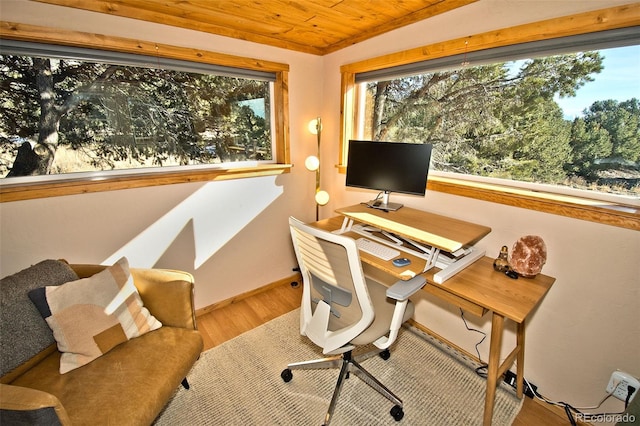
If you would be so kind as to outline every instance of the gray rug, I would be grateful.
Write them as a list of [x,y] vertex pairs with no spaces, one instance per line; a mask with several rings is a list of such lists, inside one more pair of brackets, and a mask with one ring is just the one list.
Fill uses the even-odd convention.
[[[321,424],[329,404],[339,370],[293,370],[293,381],[284,383],[279,374],[291,362],[322,358],[321,351],[307,339],[299,334],[299,310],[295,310],[204,353],[187,378],[192,386],[188,391],[180,388],[156,421],[156,425],[289,425],[293,426]],[[396,342],[391,348],[391,357],[387,362],[376,356],[362,362],[363,366],[386,385],[404,401],[405,417],[398,423],[389,414],[392,404],[355,376],[345,381],[331,425],[482,425],[486,381],[475,374],[468,362],[454,358],[419,331],[409,327],[402,330]],[[522,403],[510,390],[499,387],[494,410],[494,425],[510,425],[518,414]]]

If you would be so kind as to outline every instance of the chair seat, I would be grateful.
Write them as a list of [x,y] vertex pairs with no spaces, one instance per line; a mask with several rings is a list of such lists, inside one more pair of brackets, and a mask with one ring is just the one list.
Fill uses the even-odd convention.
[[[386,297],[386,286],[370,278],[366,278],[369,294],[373,302],[375,315],[374,319],[370,326],[362,333],[352,340],[350,343],[357,346],[370,344],[379,338],[385,335],[389,332],[389,325],[394,312],[396,301]],[[329,329],[333,331],[337,330],[346,326],[346,321],[341,318],[332,315],[329,324]],[[403,322],[411,318],[414,313],[414,304],[409,300],[403,318]]]

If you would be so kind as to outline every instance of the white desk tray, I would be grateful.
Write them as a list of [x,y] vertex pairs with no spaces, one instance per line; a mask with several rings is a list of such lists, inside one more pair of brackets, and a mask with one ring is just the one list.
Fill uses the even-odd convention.
[[[473,247],[465,247],[452,253],[443,252],[438,248],[425,244],[416,242],[410,239],[391,234],[369,225],[351,223],[350,226],[343,226],[342,230],[333,231],[337,233],[353,232],[396,249],[426,260],[426,262],[423,272],[427,271],[434,267],[442,269],[434,275],[434,281],[440,285],[450,278],[484,256],[486,251]],[[382,233],[386,238],[379,237],[373,233]]]

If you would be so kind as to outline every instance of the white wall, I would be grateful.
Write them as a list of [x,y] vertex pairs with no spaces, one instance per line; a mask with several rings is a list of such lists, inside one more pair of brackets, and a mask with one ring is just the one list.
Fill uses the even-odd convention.
[[[492,227],[492,232],[478,244],[492,257],[496,257],[502,245],[511,246],[521,236],[529,234],[540,235],[546,242],[549,258],[543,272],[558,279],[528,323],[525,356],[525,377],[539,387],[540,392],[551,399],[565,401],[577,406],[589,406],[601,400],[612,371],[618,368],[640,377],[640,346],[640,232],[461,197],[429,191],[425,198],[394,195],[394,201],[416,208],[450,216]],[[466,7],[358,44],[327,56],[325,62],[325,97],[323,113],[326,117],[324,139],[337,140],[339,134],[340,76],[339,69],[341,65],[442,41],[582,11],[594,10],[625,3],[609,1],[481,1]],[[416,320],[470,352],[475,354],[475,345],[482,336],[466,330],[457,308],[424,296],[417,303]],[[322,212],[328,217],[335,208],[365,201],[375,196],[374,192],[344,188],[344,176],[327,167],[323,171],[323,185],[332,194],[332,199]],[[471,326],[490,333],[490,314],[480,319],[466,314]],[[329,143],[322,154],[336,164],[339,160],[338,145]],[[602,406],[603,412],[623,411],[623,402],[612,398]],[[479,348],[483,359],[488,359],[489,337]],[[512,324],[504,346],[515,344],[514,328]],[[505,346],[502,353],[503,359],[509,353]]]
[[[196,278],[196,305],[201,308],[290,275],[294,263],[286,222],[289,215],[312,221],[315,212],[312,197],[315,177],[303,167],[304,158],[315,151],[315,137],[306,132],[306,122],[320,114],[323,119],[323,184],[333,199],[320,212],[325,217],[332,215],[333,209],[368,199],[372,193],[344,188],[344,177],[333,167],[338,160],[340,89],[340,65],[440,41],[547,18],[611,6],[624,1],[604,0],[591,1],[483,0],[462,9],[377,37],[323,58],[185,30],[19,0],[1,0],[0,19],[127,37],[289,63],[292,172],[286,175],[221,182],[185,184],[60,197],[0,204],[0,276],[5,276],[46,258],[63,258],[76,263],[107,263],[124,254],[131,258],[132,265],[177,268],[193,272]],[[429,191],[425,198],[399,197],[407,205],[490,226],[494,230],[479,243],[493,257],[502,245],[511,245],[519,236],[531,233],[544,237],[550,254],[543,272],[558,280],[530,321],[527,330],[526,375],[547,397],[585,406],[600,400],[611,372],[618,367],[640,377],[638,354],[640,347],[639,272],[640,236],[639,232]],[[455,308],[426,298],[419,300],[416,319],[472,353],[479,335],[467,332]],[[467,315],[473,326],[489,331],[489,318],[476,319]],[[622,402],[613,399],[602,408],[613,412],[621,410]],[[488,339],[481,347],[482,357],[487,358]]]

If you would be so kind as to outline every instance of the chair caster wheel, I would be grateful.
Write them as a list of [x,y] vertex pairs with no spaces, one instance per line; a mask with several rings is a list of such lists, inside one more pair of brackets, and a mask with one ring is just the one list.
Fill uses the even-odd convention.
[[390,351],[387,349],[386,349],[379,353],[379,355],[382,359],[386,361],[387,360],[390,358]]
[[390,411],[391,416],[395,419],[393,420],[400,421],[404,416],[404,412],[402,407],[398,405],[395,405]]
[[292,373],[290,369],[288,368],[286,369],[284,369],[281,373],[281,378],[282,378],[284,382],[290,382],[292,379]]

